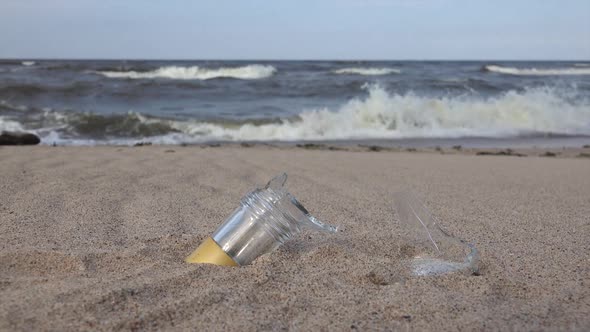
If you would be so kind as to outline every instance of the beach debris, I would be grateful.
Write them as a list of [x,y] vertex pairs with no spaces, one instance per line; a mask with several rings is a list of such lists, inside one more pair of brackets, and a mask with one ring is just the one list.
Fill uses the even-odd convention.
[[326,145],[324,144],[308,143],[304,143],[306,144],[296,144],[296,147],[306,149],[317,150],[321,150],[326,149]]
[[384,149],[380,146],[374,145],[370,145],[372,146],[368,146],[368,150],[371,151],[375,152],[379,152],[383,150]]
[[493,151],[480,151],[475,154],[479,156],[483,155],[500,156],[509,156],[526,157],[526,154],[518,153],[511,149],[505,149],[507,150]]
[[556,157],[558,153],[556,153],[549,151],[547,151],[539,156],[544,157]]
[[41,140],[37,135],[30,133],[24,132],[20,132],[2,131],[0,134],[0,145],[35,145],[39,144]]
[[395,150],[400,148],[397,148],[389,147],[378,145],[372,145],[358,144],[359,149],[360,148],[363,148],[364,150],[372,152],[391,151],[397,151]]
[[300,232],[305,227],[329,233],[337,232],[337,227],[323,223],[314,217],[286,190],[285,185],[288,174],[284,173],[269,181],[265,187],[256,189],[244,196],[240,201],[240,205],[211,236],[206,239],[195,251],[186,258],[186,263],[205,263],[228,266],[242,266],[250,263],[260,256],[274,250]]
[[310,150],[321,150],[338,151],[347,150],[346,148],[338,146],[323,144],[310,143],[307,143],[303,144],[296,144],[295,147]]
[[394,202],[399,219],[402,236],[407,245],[412,247],[412,257],[405,262],[414,276],[429,276],[440,275],[458,271],[464,271],[477,275],[479,271],[479,254],[475,246],[449,234],[442,229],[438,220],[432,215],[421,201],[412,192],[401,192],[394,195]]

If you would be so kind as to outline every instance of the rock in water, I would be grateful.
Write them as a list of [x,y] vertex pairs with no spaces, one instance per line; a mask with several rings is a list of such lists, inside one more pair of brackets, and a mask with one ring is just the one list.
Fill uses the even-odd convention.
[[35,145],[40,143],[40,138],[36,135],[31,133],[21,132],[13,132],[3,131],[0,135],[0,145]]

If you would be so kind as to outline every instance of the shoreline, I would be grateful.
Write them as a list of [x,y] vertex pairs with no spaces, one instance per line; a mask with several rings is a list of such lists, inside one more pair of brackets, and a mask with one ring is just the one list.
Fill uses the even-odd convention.
[[[98,141],[94,144],[78,144],[51,142],[46,139],[41,145],[49,146],[53,145],[64,146],[131,146],[139,144],[144,144],[164,146],[189,146],[212,145],[270,145],[280,147],[289,147],[303,145],[320,145],[350,148],[357,146],[377,146],[385,148],[395,148],[399,149],[408,148],[452,148],[458,146],[477,149],[487,148],[491,149],[522,148],[526,149],[533,148],[582,148],[590,145],[590,136],[577,135],[579,136],[517,137],[494,138],[488,137],[433,138],[371,139],[315,140],[304,140],[282,141],[270,140],[266,141],[252,140],[231,141],[223,140],[211,140],[200,142],[178,142],[173,144],[161,143],[156,139],[147,137],[138,139],[130,138],[122,139],[119,144],[116,139],[109,141]],[[90,139],[80,142],[93,142]]]
[[[360,152],[389,152],[430,153],[450,155],[503,156],[530,157],[579,158],[590,158],[590,138],[580,138],[575,144],[565,146],[558,143],[546,146],[515,144],[509,144],[502,146],[484,144],[480,141],[465,142],[464,140],[447,140],[438,145],[431,145],[433,141],[415,140],[408,141],[403,144],[397,141],[330,141],[276,142],[235,142],[217,141],[202,143],[180,144],[154,144],[148,141],[138,141],[131,145],[101,145],[53,145],[41,144],[36,146],[44,148],[61,148],[86,149],[115,148],[119,149],[151,147],[168,150],[191,148],[220,148],[224,149],[243,148],[257,148],[283,150],[287,151],[302,150],[335,151]],[[24,145],[16,148],[26,148]]]

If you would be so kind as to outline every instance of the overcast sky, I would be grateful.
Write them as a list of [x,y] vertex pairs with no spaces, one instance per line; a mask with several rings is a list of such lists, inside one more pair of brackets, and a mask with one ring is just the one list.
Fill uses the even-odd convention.
[[590,59],[590,0],[307,0],[290,1],[278,0],[194,0],[0,0],[0,58],[70,58],[199,59]]

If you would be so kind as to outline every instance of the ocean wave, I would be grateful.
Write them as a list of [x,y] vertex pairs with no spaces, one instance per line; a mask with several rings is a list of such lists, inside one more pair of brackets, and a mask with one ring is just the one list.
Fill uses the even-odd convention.
[[28,107],[27,107],[23,105],[18,105],[12,104],[5,100],[0,100],[0,111],[11,112],[24,112],[28,110]]
[[4,131],[22,131],[24,130],[23,125],[19,122],[15,120],[9,118],[5,116],[0,116],[0,133]]
[[4,85],[0,84],[0,95],[5,95],[13,97],[18,96],[30,97],[34,96],[45,95],[51,93],[59,94],[63,96],[78,95],[91,90],[95,87],[91,84],[83,82],[76,82],[66,85],[60,85],[56,86],[52,85],[45,85],[33,83],[28,84],[26,83],[22,84]]
[[156,69],[158,68],[141,63],[125,63],[115,64],[93,63],[88,63],[84,61],[74,61],[72,62],[46,62],[37,64],[39,69],[49,71],[64,71],[87,72],[99,71],[100,72],[104,71],[109,72],[111,71],[116,72],[128,72],[132,71],[141,72],[145,72]]
[[[544,135],[590,135],[590,101],[577,99],[568,92],[545,88],[530,89],[522,92],[510,91],[500,96],[486,99],[470,97],[426,97],[413,94],[391,94],[378,85],[367,87],[368,95],[363,98],[356,98],[335,109],[316,109],[304,111],[292,118],[257,122],[247,120],[241,122],[185,120],[165,119],[146,116],[138,113],[104,116],[94,114],[45,112],[34,125],[28,125],[28,129],[40,133],[44,143],[51,144],[57,137],[76,139],[84,138],[106,142],[116,142],[145,139],[157,143],[171,144],[212,141],[286,141],[370,139],[426,138],[491,137],[510,137]],[[12,119],[2,119],[6,123]]]
[[36,62],[34,61],[23,61],[20,63],[24,66],[32,66],[36,64]]
[[582,104],[572,104],[567,98],[550,89],[533,89],[522,93],[511,91],[497,98],[477,99],[457,97],[451,98],[432,98],[417,96],[413,94],[398,95],[389,93],[379,86],[370,86],[368,98],[352,100],[336,110],[324,109],[306,111],[299,114],[298,120],[285,120],[278,124],[253,125],[247,123],[235,128],[229,128],[209,123],[174,123],[173,127],[192,137],[238,141],[243,140],[328,140],[351,139],[387,139],[417,137],[504,137],[548,133],[568,135],[585,134],[590,133],[590,104],[587,100]]
[[381,75],[398,74],[402,72],[398,69],[392,68],[381,68],[359,67],[351,67],[349,68],[343,68],[331,71],[335,74],[352,75],[376,76]]
[[205,80],[217,78],[252,79],[260,79],[272,76],[276,71],[275,67],[267,65],[249,65],[238,67],[222,67],[214,69],[204,68],[197,66],[186,67],[176,66],[168,66],[159,68],[155,70],[146,72],[130,71],[123,72],[119,71],[98,71],[98,73],[107,77],[112,78],[143,79],[165,78],[169,79],[188,80]]
[[558,68],[544,69],[530,68],[526,69],[511,67],[505,67],[494,65],[487,65],[483,67],[483,71],[505,74],[513,75],[530,76],[547,76],[570,75],[590,75],[590,68],[576,67],[578,68]]
[[22,64],[21,61],[17,60],[6,60],[0,59],[0,65],[5,65],[9,66],[16,65],[20,65]]
[[88,69],[86,64],[82,63],[83,62],[78,63],[74,62],[75,63],[48,63],[44,65],[39,66],[39,70],[40,69],[48,71],[84,71]]
[[9,95],[11,96],[17,94],[27,96],[29,96],[46,92],[46,88],[35,84],[20,84],[18,85],[0,86],[0,95]]

